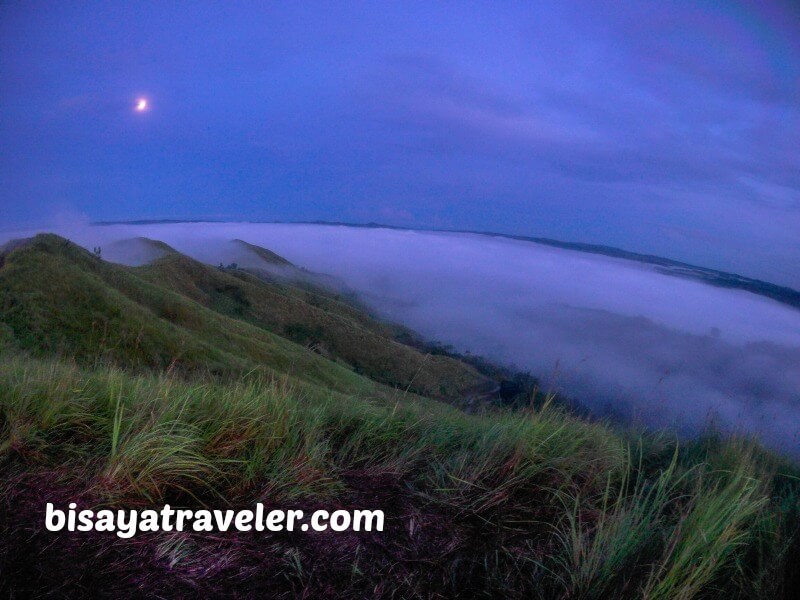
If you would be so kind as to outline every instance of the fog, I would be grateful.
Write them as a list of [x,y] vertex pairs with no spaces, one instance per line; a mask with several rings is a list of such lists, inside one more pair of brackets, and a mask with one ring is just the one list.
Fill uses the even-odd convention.
[[664,274],[642,264],[531,243],[479,235],[313,225],[214,223],[188,223],[132,226],[72,227],[59,232],[90,248],[97,245],[116,249],[113,260],[125,261],[114,241],[143,236],[165,242],[178,250],[212,264],[230,260],[231,240],[238,239],[270,249],[301,267],[340,278],[381,316],[407,325],[430,338],[532,373],[549,389],[570,395],[597,413],[617,415],[650,426],[669,426],[691,434],[713,421],[717,426],[758,433],[769,446],[800,456],[800,311],[748,292],[725,289]]

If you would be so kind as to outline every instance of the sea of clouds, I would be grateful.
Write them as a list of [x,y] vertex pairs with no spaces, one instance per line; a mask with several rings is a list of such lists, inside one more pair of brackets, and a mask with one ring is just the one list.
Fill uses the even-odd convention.
[[748,292],[713,287],[702,282],[666,275],[640,263],[540,245],[535,243],[480,235],[321,225],[221,223],[163,224],[70,227],[58,232],[89,248],[98,245],[111,248],[114,241],[139,236],[163,241],[180,251],[211,264],[230,261],[230,240],[239,239],[264,247],[309,270],[338,276],[381,316],[404,324],[431,338],[527,371],[541,378],[544,387],[570,395],[599,414],[611,414],[652,426],[671,426],[691,434],[713,421],[718,427],[739,429],[759,434],[769,445],[800,456],[800,311]]

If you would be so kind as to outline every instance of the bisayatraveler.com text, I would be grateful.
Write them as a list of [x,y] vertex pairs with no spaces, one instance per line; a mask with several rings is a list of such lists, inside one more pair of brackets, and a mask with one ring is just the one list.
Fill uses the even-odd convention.
[[55,507],[53,503],[46,503],[45,526],[48,531],[88,532],[93,531],[114,533],[121,538],[132,538],[138,533],[163,531],[224,532],[254,532],[308,531],[317,532],[330,531],[382,532],[384,527],[384,513],[380,510],[335,510],[331,512],[321,509],[308,513],[298,509],[266,509],[263,503],[256,503],[252,509],[174,509],[168,503],[159,509],[101,509],[96,511],[86,508],[80,510],[74,501],[63,510]]

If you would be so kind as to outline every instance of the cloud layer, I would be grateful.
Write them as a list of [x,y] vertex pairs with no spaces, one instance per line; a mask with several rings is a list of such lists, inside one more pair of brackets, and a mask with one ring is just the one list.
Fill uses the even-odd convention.
[[62,232],[89,247],[139,235],[163,241],[212,265],[226,259],[230,240],[241,239],[277,252],[297,265],[339,277],[385,317],[403,323],[432,338],[528,371],[542,378],[545,385],[570,394],[599,413],[617,414],[653,426],[674,426],[686,432],[695,431],[713,419],[720,425],[760,433],[767,442],[792,454],[800,454],[800,311],[746,292],[727,290],[663,274],[637,263],[523,242],[477,235],[331,226],[217,223],[134,226],[85,227]]

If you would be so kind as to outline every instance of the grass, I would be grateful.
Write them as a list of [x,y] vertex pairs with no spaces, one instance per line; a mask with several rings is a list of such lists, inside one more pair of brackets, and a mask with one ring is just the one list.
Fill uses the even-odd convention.
[[[428,597],[436,591],[558,598],[691,598],[712,596],[761,597],[778,595],[786,584],[784,563],[796,525],[798,487],[777,472],[786,466],[746,440],[722,441],[700,458],[698,449],[659,439],[625,438],[604,424],[581,421],[550,406],[538,411],[469,415],[435,402],[384,406],[356,399],[309,398],[285,380],[255,378],[243,383],[190,382],[174,374],[136,375],[114,368],[85,369],[73,364],[8,355],[0,364],[0,458],[6,475],[3,494],[24,475],[104,506],[146,505],[168,501],[179,506],[293,502],[308,506],[370,501],[387,508],[390,530],[349,549],[346,544],[327,569],[359,571],[359,581],[388,582],[397,597]],[[192,552],[207,552],[201,540],[179,540],[165,533],[150,542],[148,559],[159,564],[168,546],[174,586],[196,575],[181,572],[182,561],[192,564]],[[294,557],[285,570],[313,569],[328,539],[285,542]],[[346,584],[339,588],[310,576],[303,579],[305,588],[345,596],[353,590]],[[142,542],[115,541],[117,553],[143,552]],[[396,570],[413,554],[421,567]],[[249,558],[236,552],[230,559],[247,566]],[[200,582],[213,590],[214,578]],[[4,521],[6,529],[24,525]],[[257,551],[270,554],[269,543]]]

